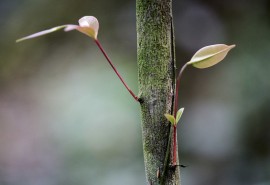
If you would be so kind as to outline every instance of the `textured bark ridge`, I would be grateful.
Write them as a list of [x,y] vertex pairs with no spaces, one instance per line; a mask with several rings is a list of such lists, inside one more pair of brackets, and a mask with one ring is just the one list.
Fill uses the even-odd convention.
[[175,83],[175,76],[174,72],[175,68],[174,45],[174,40],[172,20],[171,0],[137,0],[136,4],[137,24],[137,42],[139,88],[141,104],[142,126],[143,147],[146,173],[148,184],[153,185],[163,184],[170,185],[180,185],[180,171],[178,166],[174,168],[170,167],[171,158],[172,156],[170,148],[171,146],[170,138],[171,126],[164,116],[165,113],[172,113],[173,109],[173,95]]

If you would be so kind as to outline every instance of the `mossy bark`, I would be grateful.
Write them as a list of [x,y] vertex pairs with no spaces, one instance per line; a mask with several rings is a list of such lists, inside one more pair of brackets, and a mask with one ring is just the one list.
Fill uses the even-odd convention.
[[136,4],[137,24],[137,37],[138,67],[139,89],[139,96],[141,104],[142,126],[143,147],[146,173],[148,184],[153,185],[163,184],[170,185],[180,185],[180,170],[178,166],[174,167],[170,166],[172,156],[171,147],[171,126],[164,116],[165,113],[173,114],[173,104],[175,81],[175,65],[174,42],[172,14],[172,0],[137,0]]

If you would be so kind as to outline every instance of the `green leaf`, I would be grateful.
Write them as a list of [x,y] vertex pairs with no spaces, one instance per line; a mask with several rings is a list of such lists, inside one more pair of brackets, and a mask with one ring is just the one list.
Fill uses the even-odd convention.
[[176,125],[178,123],[183,113],[184,109],[185,108],[182,108],[177,111],[176,120]]
[[230,45],[230,46],[223,44],[215,44],[217,45],[212,45],[204,47],[199,50],[195,53],[191,59],[187,64],[190,64],[197,68],[205,68],[210,67],[218,63],[224,59],[227,54],[231,49],[235,47],[235,45]]
[[171,124],[173,124],[174,126],[175,122],[175,119],[173,115],[168,114],[164,114],[164,115],[167,119],[167,120],[171,122]]

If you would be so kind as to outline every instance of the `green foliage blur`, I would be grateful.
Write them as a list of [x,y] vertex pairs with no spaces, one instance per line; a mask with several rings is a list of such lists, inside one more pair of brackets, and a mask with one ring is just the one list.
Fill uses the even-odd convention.
[[[0,185],[131,185],[146,184],[143,160],[140,121],[140,108],[121,84],[92,40],[77,32],[58,32],[31,40],[16,44],[14,40],[38,31],[64,24],[76,24],[78,19],[86,15],[95,15],[100,23],[99,40],[129,85],[137,94],[136,32],[135,1],[129,0],[94,1],[78,0],[74,1],[54,0],[41,1],[29,0],[0,0],[0,7],[0,163]],[[183,76],[180,91],[180,107],[185,107],[178,131],[181,164],[189,166],[181,170],[182,185],[270,185],[270,179],[270,96],[270,84],[269,80],[270,68],[270,2],[265,0],[257,1],[248,0],[226,1],[175,0],[173,3],[178,70],[200,48],[207,45],[220,43],[236,45],[223,62],[212,68],[201,70],[188,67]]]

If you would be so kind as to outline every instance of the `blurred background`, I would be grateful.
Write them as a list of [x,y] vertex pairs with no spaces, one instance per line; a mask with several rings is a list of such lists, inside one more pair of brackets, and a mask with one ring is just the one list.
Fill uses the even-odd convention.
[[[92,40],[77,32],[58,32],[21,43],[15,44],[15,39],[55,26],[69,23],[76,24],[78,19],[85,15],[95,15],[100,21],[99,39],[115,64],[132,89],[137,93],[137,82],[135,4],[135,0],[72,0],[68,1],[60,0],[0,0],[0,7],[0,171],[0,185],[131,185],[146,184],[144,170],[140,121],[140,109],[119,81]],[[234,0],[221,1],[207,0],[175,0],[173,4],[178,68],[188,61],[195,51],[206,45],[219,43],[236,44],[237,47],[230,52],[225,61],[212,68],[201,70],[190,68],[184,74],[180,91],[180,106],[185,107],[185,112],[178,130],[181,163],[189,167],[181,169],[182,185],[270,185],[270,179],[270,81],[270,1]]]

